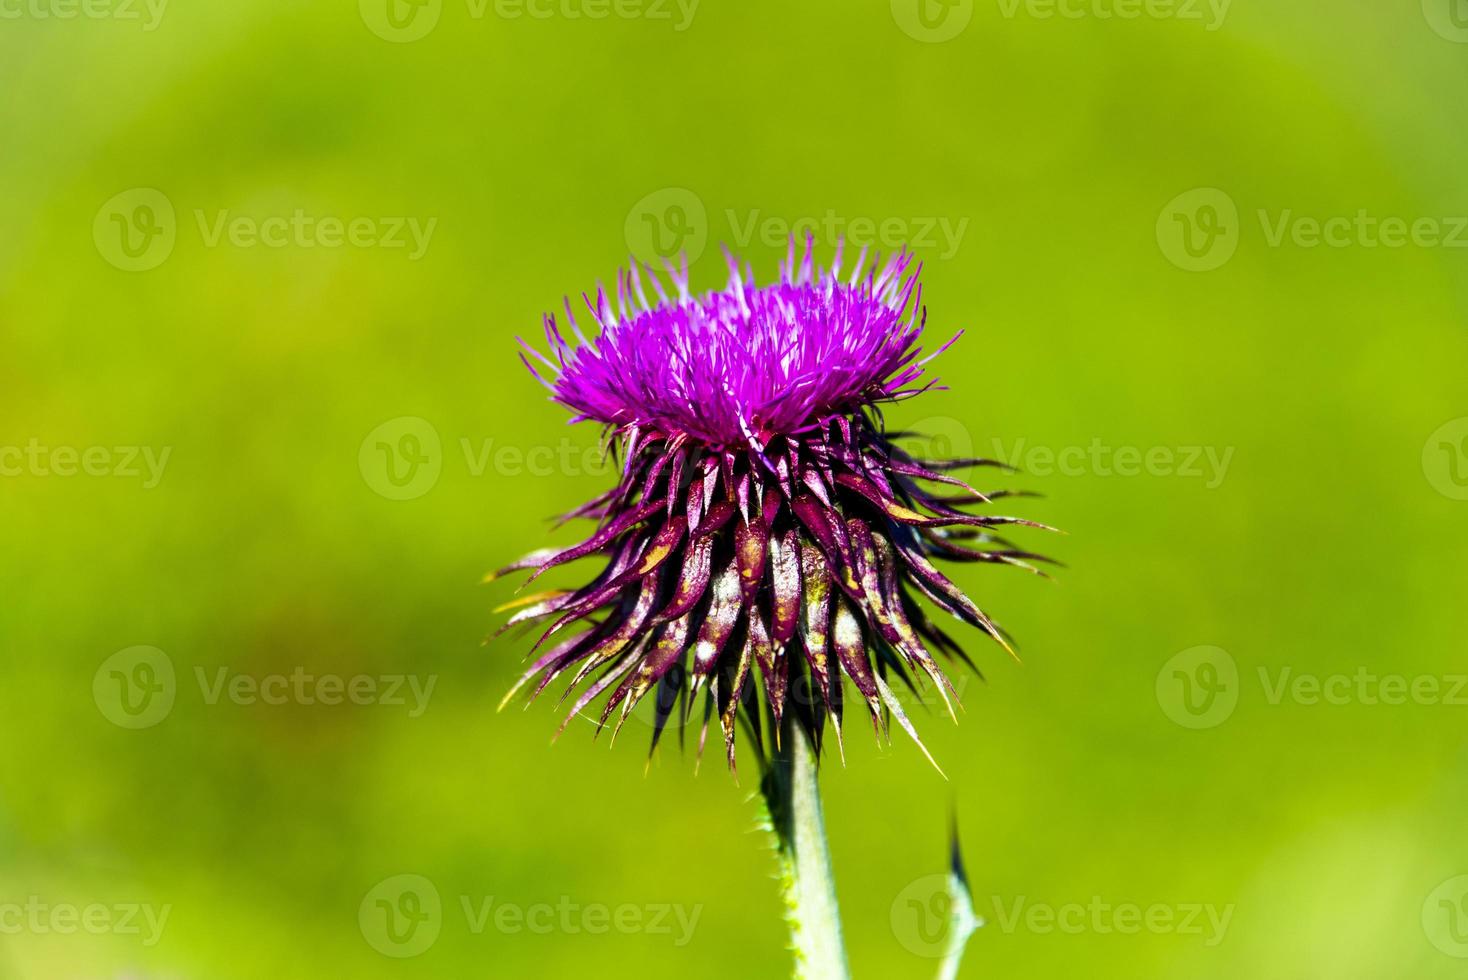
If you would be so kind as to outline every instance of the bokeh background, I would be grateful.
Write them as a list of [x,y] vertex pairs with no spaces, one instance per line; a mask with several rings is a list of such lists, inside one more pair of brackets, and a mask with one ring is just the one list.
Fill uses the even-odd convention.
[[[1095,0],[624,1],[312,0],[297,3],[16,0],[0,6],[0,463],[5,535],[0,573],[0,976],[21,978],[766,977],[789,970],[750,761],[738,781],[669,740],[644,776],[647,726],[632,721],[612,749],[580,721],[553,747],[553,705],[495,713],[530,639],[483,640],[516,583],[481,584],[484,572],[547,541],[547,521],[605,484],[592,430],[571,427],[517,362],[514,337],[635,254],[688,250],[698,287],[722,282],[721,241],[771,276],[792,226],[888,247],[907,239],[923,259],[934,338],[968,332],[934,367],[950,387],[893,410],[947,448],[1003,455],[1030,471],[1016,483],[1046,495],[1015,506],[1070,533],[1035,543],[1068,563],[1051,583],[1005,569],[959,569],[957,579],[1020,638],[1023,667],[969,634],[988,681],[968,680],[961,726],[928,712],[921,723],[947,782],[901,737],[881,748],[858,727],[825,777],[827,816],[855,977],[931,975],[950,808],[956,810],[980,915],[965,977],[1461,977],[1468,951],[1468,694],[1462,618],[1468,527],[1468,395],[1465,391],[1468,9],[1459,0],[1365,4]],[[272,679],[353,682],[365,703],[322,704]]]

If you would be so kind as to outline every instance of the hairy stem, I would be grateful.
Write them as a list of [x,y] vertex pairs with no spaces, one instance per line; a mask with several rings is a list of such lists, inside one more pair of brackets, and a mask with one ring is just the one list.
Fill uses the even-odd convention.
[[787,715],[781,729],[779,746],[763,779],[763,790],[778,848],[787,922],[789,926],[797,980],[847,980],[848,974],[830,857],[826,839],[818,783],[818,758],[806,732]]

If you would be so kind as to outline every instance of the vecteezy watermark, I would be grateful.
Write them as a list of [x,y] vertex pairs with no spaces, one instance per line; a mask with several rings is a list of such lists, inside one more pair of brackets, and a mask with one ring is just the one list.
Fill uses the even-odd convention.
[[538,20],[564,19],[572,21],[584,19],[594,21],[609,19],[659,21],[669,23],[675,32],[684,32],[691,26],[701,0],[467,0],[471,17],[482,17],[487,4],[497,17],[507,20],[531,19]]
[[106,20],[129,23],[141,23],[143,32],[152,32],[159,27],[170,0],[0,0],[0,20],[68,21],[77,19],[94,20]]
[[529,476],[539,478],[591,475],[610,472],[613,466],[610,456],[599,447],[585,445],[563,437],[555,445],[543,444],[527,447],[512,445],[498,445],[493,438],[471,439],[461,436],[459,443],[468,475],[477,478],[489,473],[506,477]]
[[[1468,248],[1468,216],[1439,215],[1408,217],[1377,214],[1363,207],[1350,214],[1303,215],[1290,208],[1273,209],[1261,208],[1255,212],[1265,248],[1338,249]],[[1240,244],[1242,225],[1237,204],[1231,196],[1216,188],[1199,188],[1177,196],[1164,207],[1157,220],[1157,241],[1166,259],[1186,271],[1213,271],[1232,259]]]
[[[586,903],[562,895],[554,901],[526,902],[507,900],[496,895],[457,895],[455,925],[460,914],[466,932],[477,937],[491,931],[501,935],[576,935],[637,934],[668,937],[676,948],[691,942],[703,910],[702,904],[690,906],[679,903]],[[358,924],[364,938],[373,949],[389,957],[406,958],[421,955],[434,945],[450,917],[435,883],[422,875],[404,874],[387,878],[370,888],[358,906]]]
[[[1099,895],[1084,901],[1057,903],[1035,901],[1024,895],[1010,897],[997,895],[975,896],[974,904],[981,921],[993,922],[1002,934],[1028,933],[1034,935],[1172,935],[1201,938],[1205,946],[1214,947],[1223,941],[1236,908],[1232,903],[1221,906],[1210,903],[1152,903],[1112,902]],[[912,882],[899,893],[891,907],[891,927],[900,944],[915,955],[931,958],[943,955],[951,917],[951,900],[945,875],[930,875]]]
[[1422,455],[1423,472],[1431,486],[1445,497],[1456,500],[1468,500],[1468,417],[1461,417],[1446,422],[1432,433],[1424,444]]
[[1468,873],[1448,879],[1431,891],[1424,901],[1421,913],[1422,926],[1430,943],[1441,952],[1455,958],[1468,959]]
[[500,934],[569,935],[581,934],[602,935],[609,933],[667,936],[675,947],[684,947],[690,943],[703,910],[702,903],[689,906],[678,903],[583,903],[562,895],[554,902],[521,903],[504,901],[493,896],[475,896],[461,895],[460,904],[469,931],[476,936],[490,930]]
[[421,717],[428,705],[437,682],[437,675],[420,676],[400,674],[370,675],[312,674],[299,665],[289,673],[271,673],[259,676],[233,671],[228,667],[219,667],[210,672],[196,666],[193,672],[205,704],[212,706],[224,700],[237,705],[321,705],[331,707],[340,705],[406,707],[409,719]]
[[[670,24],[673,31],[680,33],[690,28],[701,0],[462,0],[465,15],[476,22],[489,16],[508,21],[533,20],[600,21],[609,19],[645,21]],[[420,40],[432,32],[440,21],[444,6],[443,0],[359,0],[359,11],[365,26],[380,38],[395,43],[407,43]]]
[[[419,718],[426,710],[437,683],[437,676],[314,673],[299,665],[288,672],[247,673],[224,666],[209,669],[196,665],[192,672],[204,705],[213,707],[225,702],[240,706],[376,706],[407,709],[408,718]],[[93,699],[103,716],[121,728],[140,729],[155,726],[171,714],[180,690],[173,662],[164,651],[152,646],[133,646],[109,656],[93,675]]]
[[1194,445],[1188,446],[1109,446],[1096,436],[1087,446],[1074,445],[1059,448],[1029,444],[1023,438],[1007,444],[996,437],[993,444],[994,458],[1027,474],[1044,477],[1056,474],[1069,477],[1086,476],[1130,478],[1144,476],[1170,478],[1202,479],[1206,489],[1216,489],[1224,479],[1236,448]]
[[[1020,471],[1024,475],[1078,477],[1126,478],[1149,477],[1202,480],[1206,489],[1217,489],[1225,479],[1235,453],[1235,448],[1204,445],[1114,445],[1096,436],[1086,444],[1058,445],[1033,444],[1024,438],[1008,441],[995,437],[986,451],[989,459]],[[919,460],[971,459],[979,456],[972,431],[961,419],[945,416],[930,416],[909,424],[889,421],[889,431],[902,449]]]
[[[1062,20],[1131,21],[1145,19],[1200,23],[1210,33],[1222,27],[1234,0],[994,0],[1002,18],[1012,20],[1022,17],[1039,21]],[[892,15],[898,26],[913,39],[927,43],[940,43],[956,37],[968,27],[974,12],[974,0],[890,0]]]
[[438,222],[436,216],[425,219],[411,216],[361,216],[345,218],[330,215],[318,216],[296,207],[290,214],[259,217],[235,214],[226,208],[207,212],[199,208],[193,212],[204,246],[211,248],[224,244],[240,249],[267,248],[332,249],[346,247],[365,249],[406,250],[408,261],[418,261],[426,253]]
[[[425,495],[437,484],[444,468],[444,449],[437,429],[429,422],[413,415],[391,419],[374,428],[361,443],[358,454],[359,470],[369,489],[390,500],[411,500]],[[600,447],[588,446],[563,437],[556,445],[542,444],[528,447],[498,443],[496,439],[460,437],[457,445],[466,474],[475,479],[490,473],[509,478],[595,475],[611,471],[613,464],[608,454]]]
[[1468,3],[1463,0],[1422,0],[1423,14],[1431,28],[1440,36],[1455,43],[1468,43]]
[[[1298,706],[1397,706],[1468,707],[1468,674],[1381,674],[1363,665],[1351,671],[1326,674],[1298,672],[1292,666],[1256,667],[1258,690],[1267,706],[1279,706],[1286,703]],[[1178,725],[1194,729],[1216,728],[1231,716],[1243,692],[1242,678],[1232,655],[1216,646],[1199,646],[1184,651],[1167,660],[1156,676],[1157,701],[1165,714]]]
[[[193,224],[204,247],[213,249],[225,246],[240,249],[371,249],[405,252],[409,261],[417,261],[426,254],[439,221],[436,217],[386,216],[315,214],[300,206],[286,213],[264,215],[240,214],[230,209],[193,209]],[[103,259],[123,271],[148,271],[162,265],[174,251],[180,227],[172,200],[154,188],[134,188],[114,196],[102,205],[93,220],[93,240]]]
[[946,260],[955,256],[971,222],[967,216],[955,219],[942,216],[899,216],[893,217],[843,216],[828,208],[823,215],[790,219],[765,213],[756,208],[741,213],[733,209],[725,209],[724,215],[732,233],[731,240],[736,247],[745,248],[756,239],[768,248],[783,247],[792,237],[801,242],[809,236],[828,248],[843,240],[858,248],[865,246],[892,252],[904,246],[915,250],[936,251],[937,257]]
[[[809,235],[823,248],[833,248],[839,240],[856,250],[865,247],[891,252],[903,247],[934,253],[942,260],[955,257],[971,224],[969,217],[909,215],[895,216],[845,215],[830,207],[818,215],[791,217],[766,213],[762,208],[737,209],[725,208],[721,215],[724,223],[716,237],[741,250],[756,242],[770,248],[783,248],[792,237],[803,242]],[[630,209],[624,223],[625,240],[636,260],[661,271],[665,262],[677,262],[683,255],[691,265],[703,254],[712,233],[708,210],[701,198],[688,188],[672,187],[657,190],[641,198]]]
[[1067,20],[1128,21],[1146,19],[1201,23],[1205,31],[1214,32],[1222,27],[1234,0],[996,0],[1003,17],[1010,20],[1020,16],[1038,20],[1062,19]]
[[1286,243],[1302,249],[1325,247],[1338,249],[1355,247],[1396,249],[1408,247],[1423,248],[1468,248],[1468,216],[1430,216],[1411,218],[1375,215],[1363,208],[1350,215],[1318,216],[1298,215],[1290,208],[1278,210],[1258,209],[1257,215],[1269,248],[1280,248]]
[[1272,669],[1260,666],[1256,672],[1267,703],[1276,706],[1286,701],[1303,706],[1330,705],[1400,706],[1404,705],[1468,707],[1468,674],[1416,675],[1378,674],[1363,665],[1352,672],[1331,674],[1297,673],[1289,666]]
[[153,489],[160,483],[174,447],[130,446],[46,446],[33,436],[23,445],[0,445],[0,478],[37,477],[102,477],[120,479],[139,479],[143,489]]
[[48,902],[33,894],[21,902],[0,901],[0,935],[73,935],[79,933],[97,936],[108,935],[141,937],[141,946],[154,947],[161,938],[172,910],[171,903],[158,906],[148,903],[90,903]]
[[1223,941],[1235,910],[1233,902],[1221,907],[1212,903],[1112,903],[1096,895],[1086,901],[1057,904],[1031,901],[1027,896],[1017,896],[1011,899],[995,895],[991,899],[995,923],[1003,934],[1023,932],[1039,935],[1063,934],[1128,935],[1148,934],[1200,937],[1206,947],[1214,947]]

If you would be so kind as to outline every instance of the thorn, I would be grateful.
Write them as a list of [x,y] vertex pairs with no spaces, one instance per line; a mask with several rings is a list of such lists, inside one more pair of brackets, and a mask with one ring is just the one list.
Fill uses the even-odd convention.
[[844,741],[841,729],[841,725],[839,717],[832,715],[832,723],[838,745],[838,754],[840,758],[843,770],[846,768],[846,758],[844,754]]

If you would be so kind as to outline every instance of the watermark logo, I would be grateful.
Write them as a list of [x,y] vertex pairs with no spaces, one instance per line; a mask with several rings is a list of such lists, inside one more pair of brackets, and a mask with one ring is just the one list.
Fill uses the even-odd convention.
[[1207,729],[1219,726],[1232,715],[1238,703],[1240,686],[1237,664],[1228,652],[1218,647],[1204,645],[1182,651],[1167,661],[1156,676],[1155,688],[1158,704],[1169,718],[1182,727],[1193,729]]
[[896,440],[899,447],[917,460],[936,461],[973,458],[975,454],[971,430],[961,420],[946,416],[930,416],[907,425],[893,426],[902,437]]
[[104,203],[95,216],[93,224],[93,238],[99,253],[107,262],[124,271],[133,272],[148,271],[161,265],[171,254],[176,243],[177,225],[175,210],[169,198],[154,188],[134,188],[119,193]]
[[127,729],[142,729],[154,726],[165,719],[173,708],[177,690],[175,672],[171,659],[161,650],[153,646],[140,645],[121,650],[106,659],[94,674],[92,689],[94,701],[102,715],[114,724]]
[[908,424],[889,423],[889,434],[906,454],[924,461],[984,458],[1030,476],[1045,478],[1053,476],[1074,477],[1125,478],[1153,477],[1199,480],[1209,491],[1222,486],[1237,448],[1205,445],[1113,445],[1094,436],[1088,444],[1055,445],[1035,444],[1024,438],[1007,441],[996,437],[977,454],[971,430],[960,420],[945,416],[933,416]]
[[1468,875],[1459,875],[1442,883],[1427,896],[1422,908],[1422,924],[1428,939],[1435,948],[1451,957],[1468,959]]
[[1468,0],[1422,0],[1423,13],[1429,25],[1439,36],[1456,43],[1468,43]]
[[[438,679],[437,675],[381,674],[316,674],[299,665],[290,671],[257,675],[235,671],[224,665],[211,670],[195,665],[193,673],[203,704],[212,707],[225,703],[242,706],[371,706],[405,709],[409,719],[421,718],[431,701]],[[121,727],[135,729],[155,726],[171,713],[180,691],[173,662],[163,651],[149,645],[125,649],[109,657],[93,675],[93,698],[103,716]]]
[[[1250,684],[1249,691],[1264,696],[1261,703],[1274,708],[1286,704],[1308,708],[1358,706],[1468,707],[1468,674],[1378,674],[1363,665],[1353,671],[1321,674],[1286,666],[1256,668],[1257,692]],[[1195,647],[1172,658],[1156,676],[1156,693],[1160,707],[1176,724],[1193,729],[1217,727],[1231,716],[1244,689],[1243,680],[1229,654],[1216,647]]]
[[1237,205],[1228,194],[1215,188],[1198,188],[1178,195],[1161,210],[1156,225],[1156,238],[1163,255],[1178,268],[1194,272],[1212,271],[1226,264],[1235,254],[1240,240],[1240,223]]
[[358,459],[360,472],[370,489],[391,500],[410,500],[424,495],[437,484],[446,466],[452,462],[456,473],[460,455],[464,473],[475,480],[491,476],[510,478],[534,478],[598,476],[614,471],[616,464],[605,447],[562,437],[554,443],[540,443],[527,446],[498,442],[495,438],[461,437],[457,439],[457,453],[445,449],[437,429],[425,419],[402,416],[377,426],[361,444]]
[[1422,453],[1422,465],[1425,476],[1432,487],[1445,497],[1456,500],[1468,500],[1468,417],[1461,417],[1445,423],[1431,434],[1424,445]]
[[421,418],[406,416],[389,420],[371,431],[360,445],[358,458],[359,468],[364,480],[373,491],[390,500],[401,501],[415,499],[429,492],[438,482],[442,470],[443,456],[439,434],[432,424]]
[[634,204],[627,216],[624,227],[625,238],[633,257],[657,270],[663,269],[665,261],[676,263],[680,255],[685,255],[690,265],[702,255],[707,243],[709,223],[705,206],[697,194],[685,188],[669,187],[652,192]]
[[368,29],[381,38],[392,43],[408,43],[422,39],[436,28],[442,12],[442,0],[359,0],[359,12]]
[[[970,218],[919,214],[877,216],[842,214],[830,207],[822,213],[791,217],[769,213],[760,208],[724,208],[721,215],[725,228],[718,237],[740,251],[755,243],[773,249],[783,249],[792,238],[800,243],[809,238],[828,250],[841,242],[853,250],[866,248],[888,253],[904,248],[931,253],[946,261],[958,253],[971,223]],[[628,213],[624,227],[625,240],[635,258],[657,270],[684,253],[691,266],[704,252],[712,232],[709,212],[700,196],[685,188],[662,188],[640,199]]]
[[691,943],[704,906],[671,903],[623,904],[583,903],[564,895],[554,902],[521,903],[493,895],[458,894],[456,914],[450,917],[435,885],[422,875],[402,874],[381,881],[365,895],[358,909],[359,926],[366,941],[378,952],[397,959],[419,956],[434,945],[446,925],[461,926],[469,935],[478,937],[490,932],[501,935],[572,935],[639,934],[670,937],[674,946],[681,948]]
[[[1468,215],[1434,215],[1401,216],[1373,213],[1369,208],[1357,208],[1354,212],[1322,215],[1302,214],[1289,207],[1280,209],[1258,208],[1254,211],[1264,246],[1270,249],[1296,248],[1304,250],[1361,248],[1366,250],[1433,249],[1468,249]],[[1213,271],[1230,261],[1239,247],[1242,230],[1237,203],[1220,189],[1202,188],[1180,195],[1167,205],[1158,217],[1156,236],[1165,257],[1180,268],[1197,272]]]
[[[890,924],[894,935],[902,946],[915,955],[926,958],[942,958],[948,951],[948,939],[958,914],[952,894],[950,875],[934,874],[917,879],[904,888],[893,901],[890,911]],[[981,917],[974,927],[984,925]]]
[[[347,248],[401,251],[415,263],[427,253],[439,220],[431,217],[315,214],[300,206],[287,212],[260,216],[239,214],[227,208],[210,211],[200,208],[192,209],[193,225],[204,248],[333,250]],[[172,255],[180,230],[173,202],[160,191],[150,188],[135,188],[114,196],[98,210],[93,223],[93,240],[102,258],[123,271],[140,272],[157,268]]]
[[359,928],[369,945],[383,955],[396,958],[411,958],[426,952],[438,939],[443,923],[442,903],[438,890],[430,880],[420,875],[402,874],[382,880],[366,894],[359,906],[358,918]]
[[965,30],[972,19],[974,4],[973,0],[891,0],[891,13],[896,23],[902,31],[915,40],[926,43],[941,43],[955,38]]

